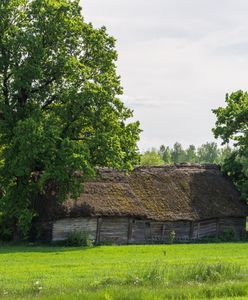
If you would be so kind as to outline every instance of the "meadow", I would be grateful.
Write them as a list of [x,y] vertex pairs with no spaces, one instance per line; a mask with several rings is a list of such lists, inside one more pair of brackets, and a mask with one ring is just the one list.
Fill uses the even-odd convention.
[[0,247],[0,299],[61,299],[65,300],[84,299],[104,299],[108,300],[115,299],[122,300],[133,299],[248,299],[248,243],[219,243],[215,244],[163,245],[131,246],[103,246],[88,248],[42,247]]

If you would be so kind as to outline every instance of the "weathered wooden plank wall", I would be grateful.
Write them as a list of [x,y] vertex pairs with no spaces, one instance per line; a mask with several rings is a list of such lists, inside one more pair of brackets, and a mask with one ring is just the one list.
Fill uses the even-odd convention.
[[97,224],[97,218],[70,218],[66,219],[63,219],[55,221],[53,225],[52,235],[53,237],[52,241],[54,242],[59,241],[65,240],[68,236],[69,233],[75,231],[82,231],[87,232],[92,240],[95,240],[96,236]]
[[168,228],[166,232],[167,237],[169,237],[171,231],[175,231],[175,240],[178,241],[182,241],[189,240],[190,236],[190,225],[191,225],[190,221],[177,221],[175,222],[171,222],[168,224]]
[[120,244],[127,244],[128,240],[128,229],[129,225],[128,218],[103,218],[102,221],[100,232],[99,242],[106,242]]
[[107,242],[119,244],[140,244],[164,242],[168,242],[170,234],[173,230],[175,233],[175,241],[182,241],[195,240],[207,237],[217,237],[227,230],[232,229],[235,233],[237,237],[240,237],[242,232],[245,230],[246,218],[230,218],[202,220],[198,222],[186,221],[164,222],[160,222],[145,220],[137,220],[125,217],[104,217],[102,218],[71,218],[59,220],[54,222],[52,232],[52,240],[53,242],[65,240],[70,232],[77,231],[83,231],[87,232],[92,240],[96,241],[96,243]]
[[143,220],[134,220],[132,226],[132,232],[130,242],[132,244],[142,244],[146,243],[145,228],[145,221]]
[[242,234],[244,231],[246,227],[246,218],[225,218],[221,219],[220,218],[219,227],[220,234],[226,231],[227,230],[233,230],[236,236],[237,237],[239,238]]
[[217,219],[209,219],[211,220],[206,220],[198,222],[199,226],[198,227],[199,232],[198,230],[197,237],[200,239],[206,237],[212,237],[216,236],[217,232]]

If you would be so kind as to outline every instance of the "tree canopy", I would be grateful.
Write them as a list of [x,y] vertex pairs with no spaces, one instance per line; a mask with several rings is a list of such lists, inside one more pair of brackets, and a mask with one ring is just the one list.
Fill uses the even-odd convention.
[[[137,143],[140,131],[138,122],[128,123],[128,119],[132,116],[132,111],[125,107],[118,97],[123,92],[116,70],[117,53],[115,49],[115,39],[108,35],[105,28],[96,29],[90,24],[84,22],[78,0],[1,0],[0,5],[0,146],[1,150],[0,181],[1,192],[0,211],[1,234],[10,236],[16,227],[25,235],[29,232],[31,222],[36,213],[31,204],[31,199],[45,193],[47,184],[53,182],[60,201],[64,200],[70,192],[74,198],[80,193],[82,181],[95,174],[95,166],[105,166],[128,170],[138,161]],[[81,176],[75,176],[75,172],[79,172]]]
[[140,165],[141,164],[143,166],[156,166],[163,165],[164,163],[164,162],[157,150],[154,147],[153,149],[146,151],[141,157]]
[[247,200],[248,198],[248,92],[238,91],[226,96],[226,107],[220,107],[217,109],[213,110],[217,118],[216,125],[213,131],[216,138],[221,138],[224,145],[230,142],[234,142],[235,150],[230,157],[226,159],[223,165],[223,170],[232,178],[234,182],[240,190],[244,199]]
[[208,143],[204,144],[198,148],[198,157],[200,162],[212,163],[216,163],[218,160],[219,151],[218,146],[216,143],[212,142],[213,143]]
[[198,147],[191,145],[185,149],[180,143],[176,142],[171,148],[167,146],[161,145],[159,149],[153,148],[147,151],[141,155],[141,165],[161,165],[166,164],[189,163],[213,163],[222,165],[226,158],[230,157],[232,153],[232,148],[228,146],[222,147],[218,147],[217,143],[213,142],[208,142]]

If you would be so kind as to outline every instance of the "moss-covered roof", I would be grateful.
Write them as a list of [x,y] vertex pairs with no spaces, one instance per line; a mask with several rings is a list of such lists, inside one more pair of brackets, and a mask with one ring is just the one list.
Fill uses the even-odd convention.
[[94,181],[85,183],[84,192],[77,200],[67,200],[60,209],[55,218],[68,217],[91,216],[126,216],[163,221],[186,220],[195,220],[222,217],[240,217],[248,215],[247,205],[241,201],[239,193],[235,188],[228,177],[224,176],[216,165],[190,165],[180,165],[153,167],[139,167],[127,175],[125,173],[107,169],[99,169],[99,175]]

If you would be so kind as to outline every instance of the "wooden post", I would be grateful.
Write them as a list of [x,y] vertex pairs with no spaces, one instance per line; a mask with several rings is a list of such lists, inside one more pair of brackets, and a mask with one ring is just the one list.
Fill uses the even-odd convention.
[[189,240],[192,240],[193,239],[194,229],[194,223],[192,220],[190,223]]
[[162,233],[162,241],[165,242],[165,230],[166,226],[167,225],[163,224]]
[[147,243],[151,243],[151,227],[150,222],[144,222],[144,227],[145,237],[146,243],[149,242]]
[[96,238],[96,244],[99,244],[100,242],[100,235],[102,223],[102,219],[103,218],[99,217],[97,219],[97,223]]
[[200,221],[198,221],[197,228],[197,239],[199,239],[200,231]]
[[132,229],[133,225],[133,219],[129,218],[128,221],[128,227],[127,240],[127,244],[129,244],[132,238],[132,231],[133,227]]
[[220,232],[220,218],[217,218],[216,223],[216,236],[218,239]]

